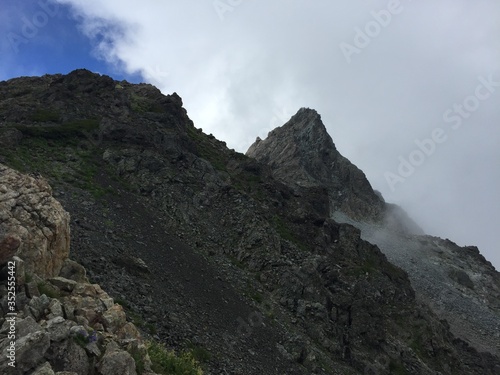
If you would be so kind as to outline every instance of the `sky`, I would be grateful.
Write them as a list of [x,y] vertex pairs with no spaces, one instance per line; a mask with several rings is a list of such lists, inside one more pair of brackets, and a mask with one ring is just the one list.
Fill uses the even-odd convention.
[[319,112],[338,150],[365,172],[373,187],[382,193],[386,201],[399,204],[429,234],[451,239],[461,245],[475,245],[500,270],[500,256],[497,233],[500,223],[500,2],[491,0],[403,0],[350,2],[337,0],[185,0],[181,1],[165,0],[0,0],[0,80],[21,76],[66,73],[77,68],[84,68],[122,80],[153,83],[165,94],[177,92],[195,125],[227,142],[229,147],[244,153],[257,136],[264,138],[270,130],[283,124],[301,107],[314,108]]

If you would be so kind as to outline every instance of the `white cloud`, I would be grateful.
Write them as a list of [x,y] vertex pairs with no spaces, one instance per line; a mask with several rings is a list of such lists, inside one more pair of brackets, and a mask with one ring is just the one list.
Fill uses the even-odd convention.
[[399,155],[406,156],[415,148],[415,139],[426,137],[437,127],[446,127],[442,117],[446,110],[474,92],[478,77],[493,74],[500,82],[500,43],[499,4],[491,1],[442,0],[437,2],[401,0],[401,9],[348,64],[339,46],[343,42],[353,44],[357,28],[363,29],[375,19],[372,13],[388,9],[388,1],[352,3],[328,0],[309,2],[304,0],[242,1],[220,19],[211,1],[175,1],[89,0],[57,0],[72,7],[82,20],[87,35],[101,38],[100,52],[108,61],[121,64],[129,72],[142,72],[143,77],[166,93],[179,92],[194,123],[243,152],[257,135],[262,136],[276,123],[277,113],[292,112],[303,106],[315,108],[320,112],[339,150],[367,174],[374,187],[383,192],[387,200],[399,202],[431,233],[457,240],[462,244],[476,244],[499,268],[500,262],[495,230],[500,224],[499,130],[500,116],[498,109],[500,90],[493,95],[456,131],[449,131],[449,138],[393,193],[385,181],[384,172],[397,169]]

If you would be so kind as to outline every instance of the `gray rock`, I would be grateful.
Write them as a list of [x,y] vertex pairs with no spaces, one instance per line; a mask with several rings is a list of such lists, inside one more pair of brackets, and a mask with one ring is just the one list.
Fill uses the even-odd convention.
[[26,293],[29,298],[40,297],[40,293],[36,281],[33,281],[26,283],[25,286]]
[[90,368],[90,362],[85,349],[78,344],[72,339],[70,339],[59,342],[52,343],[50,350],[47,354],[46,357],[52,364],[54,370],[58,373],[62,371],[71,372],[79,374],[89,374]]
[[18,368],[24,371],[34,368],[43,362],[45,354],[50,346],[50,338],[48,333],[44,331],[40,331],[31,333],[18,339],[16,343],[16,357]]
[[53,278],[48,279],[49,282],[63,291],[72,292],[75,287],[77,284],[77,282],[73,280],[67,279],[63,277],[58,276]]
[[36,321],[38,321],[44,314],[50,303],[50,299],[44,294],[39,297],[33,297],[29,303],[28,306],[29,311],[33,316]]
[[126,316],[121,305],[115,304],[109,309],[103,313],[103,317],[106,324],[105,325],[110,332],[115,332],[126,324]]
[[466,287],[470,289],[474,289],[474,284],[470,278],[465,271],[458,269],[453,269],[449,271],[449,275],[451,279],[452,279],[461,285]]
[[30,375],[55,375],[50,363],[46,362],[36,368]]
[[48,307],[48,309],[50,313],[48,315],[48,319],[51,319],[55,317],[64,317],[64,313],[63,306],[60,301],[56,299],[52,299]]
[[147,265],[143,259],[136,257],[126,255],[128,256],[120,256],[115,258],[115,263],[126,268],[131,272],[141,275],[142,274],[146,274],[151,273]]
[[97,358],[101,357],[101,351],[98,346],[97,343],[98,342],[89,342],[84,348],[88,355],[92,357],[97,357]]
[[78,263],[70,259],[66,259],[63,264],[59,276],[64,278],[76,281],[81,283],[88,282],[86,275],[86,271],[84,267]]
[[106,351],[98,366],[99,373],[102,375],[113,375],[117,374],[128,375],[136,375],[135,361],[129,353],[123,350],[121,350],[115,342],[111,342],[106,346]]
[[275,177],[293,186],[309,187],[324,186],[328,188],[333,211],[339,210],[355,217],[369,217],[373,219],[380,217],[384,209],[384,202],[373,190],[364,173],[338,152],[319,115],[314,109],[302,108],[285,124],[271,131],[265,140],[258,140],[247,150],[246,155],[270,166]]
[[59,316],[49,320],[47,323],[47,330],[50,336],[51,340],[56,342],[61,341],[67,339],[70,334],[71,330],[76,324],[75,322],[69,320],[65,320],[64,318]]
[[27,316],[25,319],[19,320],[16,322],[16,326],[17,336],[20,337],[26,336],[31,333],[40,332],[38,331],[43,331],[43,329],[31,316]]

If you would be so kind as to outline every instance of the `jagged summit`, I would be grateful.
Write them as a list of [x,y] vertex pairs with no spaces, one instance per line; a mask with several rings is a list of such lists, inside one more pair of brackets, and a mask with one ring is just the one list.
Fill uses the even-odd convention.
[[322,122],[321,117],[316,110],[308,108],[302,107],[298,111],[289,121],[282,126],[276,128],[268,133],[268,137],[263,141],[258,137],[255,143],[251,145],[246,154],[251,157],[255,157],[270,140],[275,137],[280,137],[287,133],[292,133],[295,137],[305,133],[315,132],[316,134],[309,138],[320,140],[320,139],[329,140],[328,144],[323,145],[326,147],[335,149],[335,145],[328,134],[326,128]]
[[276,130],[281,129],[284,131],[308,131],[305,129],[314,129],[320,133],[327,134],[327,131],[322,121],[321,116],[316,110],[304,107],[303,107],[298,110],[296,114],[292,116],[290,120],[282,126],[277,128],[269,133],[273,134],[272,133]]
[[[268,138],[276,135],[280,136],[279,135],[281,131],[292,132],[296,131],[296,129],[302,128],[302,132],[307,127],[321,126],[323,132],[327,133],[326,129],[321,120],[321,115],[314,109],[302,107],[297,112],[287,123],[272,130],[267,134]],[[258,136],[254,144],[251,145],[247,152],[247,156],[251,156],[255,153],[255,149],[258,148],[258,144],[263,140]],[[335,148],[335,145],[332,146]]]
[[[271,131],[265,140],[257,140],[248,150],[246,155],[269,165],[273,171],[275,177],[289,184],[304,187],[320,186],[328,188],[332,214],[339,211],[351,217],[380,221],[390,219],[395,229],[406,230],[410,232],[422,233],[421,229],[407,218],[399,207],[388,206],[379,193],[375,192],[363,172],[338,152],[333,141],[316,110],[302,107],[286,124]],[[398,220],[391,219],[394,214],[398,214]]]
[[[466,339],[482,350],[498,353],[498,336],[485,337],[479,332],[497,332],[499,328],[497,307],[500,294],[500,277],[487,261],[469,248],[461,248],[451,242],[424,235],[422,231],[399,206],[385,202],[380,193],[372,189],[364,174],[337,151],[321,120],[320,115],[314,110],[302,108],[284,125],[271,131],[266,139],[254,143],[246,154],[269,165],[275,177],[292,186],[309,186],[322,187],[328,189],[331,208],[331,217],[338,222],[351,224],[360,229],[362,238],[377,245],[393,263],[407,271],[419,298],[427,301],[441,317],[446,318],[457,335]],[[488,308],[478,301],[488,301]],[[471,316],[462,314],[466,310],[472,312]]]

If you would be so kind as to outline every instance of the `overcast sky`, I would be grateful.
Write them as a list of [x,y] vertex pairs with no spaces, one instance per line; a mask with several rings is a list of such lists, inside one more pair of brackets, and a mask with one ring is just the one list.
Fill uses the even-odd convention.
[[271,129],[284,123],[301,107],[314,108],[319,112],[339,151],[364,171],[375,189],[381,191],[387,201],[399,204],[430,234],[450,239],[462,245],[477,245],[483,254],[499,268],[500,260],[497,231],[500,225],[500,2],[491,0],[390,1],[286,0],[171,0],[52,0],[28,1],[0,0],[1,53],[0,80],[22,75],[67,72],[80,66],[121,79],[150,82],[167,94],[175,91],[183,98],[185,107],[196,126],[228,143],[229,147],[244,152],[257,136],[264,138]]

